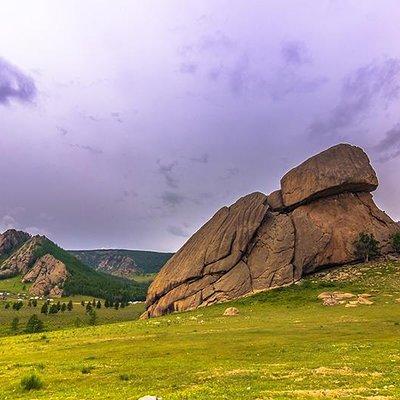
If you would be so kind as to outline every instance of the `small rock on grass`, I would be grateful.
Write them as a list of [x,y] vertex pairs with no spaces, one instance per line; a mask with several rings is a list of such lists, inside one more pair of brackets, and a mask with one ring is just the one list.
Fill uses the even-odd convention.
[[139,400],[162,400],[162,398],[160,397],[149,395],[145,395],[147,396],[144,396],[138,399]]
[[239,314],[239,310],[237,308],[233,307],[230,307],[226,309],[223,314],[225,316],[235,316]]

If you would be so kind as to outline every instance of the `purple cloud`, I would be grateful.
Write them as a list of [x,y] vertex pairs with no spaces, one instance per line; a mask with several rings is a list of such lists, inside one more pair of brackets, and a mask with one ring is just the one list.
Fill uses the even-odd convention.
[[0,104],[7,104],[13,100],[24,102],[31,102],[35,97],[37,92],[35,84],[32,78],[23,73],[21,70],[4,59],[0,57]]
[[290,65],[299,66],[310,62],[311,60],[306,46],[303,42],[299,41],[287,41],[282,43],[281,50],[281,55],[286,65]]

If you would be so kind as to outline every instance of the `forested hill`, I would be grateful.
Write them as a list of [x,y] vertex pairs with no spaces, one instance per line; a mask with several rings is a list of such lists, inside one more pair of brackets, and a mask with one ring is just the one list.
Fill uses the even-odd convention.
[[173,253],[166,253],[150,251],[117,249],[99,249],[97,250],[70,250],[69,252],[80,260],[85,264],[95,269],[118,276],[129,277],[136,274],[150,274],[157,273],[168,260],[172,257]]

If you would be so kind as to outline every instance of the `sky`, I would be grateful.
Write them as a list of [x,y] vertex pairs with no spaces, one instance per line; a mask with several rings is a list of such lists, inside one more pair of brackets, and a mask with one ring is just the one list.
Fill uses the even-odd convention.
[[373,196],[377,204],[396,220],[400,219],[400,188],[398,177],[400,166],[400,8],[397,0],[309,0],[244,1],[204,0],[200,1],[104,0],[2,0],[0,16],[0,229],[16,228],[46,235],[67,249],[121,248],[175,251],[222,206],[231,204],[241,196],[258,190],[267,194],[279,187],[279,181],[284,173],[311,155],[338,143],[348,142],[365,148],[379,176],[380,186]]

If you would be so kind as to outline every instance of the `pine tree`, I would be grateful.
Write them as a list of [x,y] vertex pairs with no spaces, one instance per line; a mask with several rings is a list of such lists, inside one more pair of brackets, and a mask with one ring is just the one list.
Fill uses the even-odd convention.
[[86,312],[88,313],[92,310],[92,306],[91,302],[88,302],[86,306]]
[[97,309],[100,309],[101,308],[101,304],[100,300],[98,300],[96,306]]
[[41,313],[46,314],[48,313],[48,303],[46,302],[44,302],[41,308]]
[[12,332],[17,332],[18,330],[19,323],[19,319],[18,317],[14,317],[11,323],[11,327],[10,327]]
[[105,299],[104,305],[107,309],[109,306],[109,300],[107,299]]
[[67,308],[66,304],[63,302],[61,306],[61,312],[65,312]]
[[44,330],[44,325],[42,321],[38,318],[36,314],[33,314],[29,319],[26,326],[25,331],[25,332],[29,333],[33,333],[40,332]]
[[89,325],[96,325],[97,321],[97,315],[95,311],[96,310],[91,309],[88,314],[89,316]]
[[58,305],[53,303],[53,305],[52,303],[49,310],[49,314],[57,314],[59,310]]
[[118,310],[119,308],[119,304],[117,300],[114,305],[115,310]]
[[69,300],[68,304],[67,305],[67,309],[68,311],[72,311],[73,307],[73,303],[72,300]]
[[57,308],[59,312],[61,309],[61,304],[59,300],[57,303]]
[[95,308],[96,306],[96,299],[94,298],[92,302],[92,307]]
[[83,306],[85,306],[85,301],[83,299],[81,302],[82,307]]

